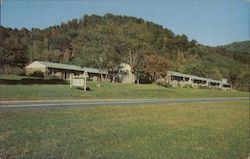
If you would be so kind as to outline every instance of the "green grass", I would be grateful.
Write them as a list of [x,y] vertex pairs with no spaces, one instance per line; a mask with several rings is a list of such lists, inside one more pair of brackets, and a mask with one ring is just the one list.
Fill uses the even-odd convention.
[[[208,97],[233,97],[248,96],[248,92],[227,91],[223,90],[207,89],[179,88],[167,88],[159,86],[155,84],[139,84],[141,85],[133,84],[109,83],[101,83],[88,82],[87,84],[91,89],[91,91],[83,92],[82,90],[74,88],[69,88],[69,84],[38,84],[24,85],[20,84],[14,85],[0,84],[0,92],[1,100],[15,100],[38,99],[89,99],[112,98],[177,98]],[[21,77],[11,77],[16,79]],[[100,87],[96,85],[100,84]]]
[[[21,80],[22,78],[26,78],[26,76],[22,76],[12,75],[0,75],[0,79],[4,79],[17,80]],[[31,78],[35,78],[33,77],[28,77]]]
[[99,107],[80,109],[70,109],[50,110],[10,112],[1,112],[0,117],[0,158],[80,158],[89,159],[102,158],[113,159],[126,158],[135,159],[139,158],[172,159],[181,159],[179,158],[192,159],[196,158],[203,159],[242,159],[247,158],[248,153],[249,133],[249,110],[247,101],[234,102],[183,104],[174,104],[166,106],[162,105],[156,106],[122,106]]

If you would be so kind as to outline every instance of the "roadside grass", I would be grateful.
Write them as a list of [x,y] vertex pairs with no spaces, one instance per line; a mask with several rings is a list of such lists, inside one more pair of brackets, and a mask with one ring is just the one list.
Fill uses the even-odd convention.
[[[86,99],[123,98],[185,98],[206,97],[204,98],[213,97],[237,97],[248,96],[247,92],[234,91],[230,91],[211,89],[205,89],[183,88],[167,88],[159,86],[155,84],[139,84],[141,85],[133,84],[111,83],[106,82],[100,83],[88,82],[87,85],[91,90],[84,93],[81,89],[73,88],[69,88],[69,84],[15,84],[17,85],[9,84],[0,84],[0,94],[1,100],[17,100],[40,99]],[[12,79],[19,80],[22,78],[20,77],[14,77],[13,75]],[[7,77],[3,77],[3,78],[7,79]]]
[[83,158],[87,159],[104,158],[111,159],[128,158],[132,159],[134,158],[177,159],[181,158],[190,159],[196,158],[203,159],[219,158],[236,159],[246,159],[249,151],[249,109],[247,101],[238,101],[236,102],[200,103],[192,104],[177,104],[165,105],[119,106],[97,107],[78,109],[68,109],[4,112],[0,112],[0,158]]

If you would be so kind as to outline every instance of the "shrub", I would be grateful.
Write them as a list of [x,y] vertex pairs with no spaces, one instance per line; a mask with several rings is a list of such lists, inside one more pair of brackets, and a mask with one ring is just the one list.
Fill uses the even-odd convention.
[[182,88],[194,88],[192,85],[188,84],[187,84]]
[[156,84],[160,86],[162,86],[168,88],[172,88],[172,86],[169,82],[165,81],[158,81]]
[[209,89],[209,86],[201,85],[199,85],[198,88],[203,89]]
[[88,77],[87,76],[87,81],[93,81],[93,79]]
[[49,78],[52,79],[60,79],[58,76],[54,75],[50,75]]
[[41,71],[35,71],[31,74],[30,75],[30,76],[37,77],[44,77],[44,73]]
[[0,74],[5,75],[22,75],[20,76],[25,75],[25,73],[24,69],[23,69],[19,67],[13,67],[9,65],[4,65],[4,66],[0,68]]

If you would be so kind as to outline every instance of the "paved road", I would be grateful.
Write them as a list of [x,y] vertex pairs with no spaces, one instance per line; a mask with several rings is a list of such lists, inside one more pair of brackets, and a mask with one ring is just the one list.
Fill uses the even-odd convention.
[[48,109],[69,108],[80,108],[98,106],[116,106],[137,105],[141,105],[160,104],[164,104],[185,103],[192,103],[213,102],[233,101],[242,100],[249,100],[249,97],[238,97],[236,98],[180,98],[158,99],[114,99],[92,100],[47,100],[25,101],[1,101],[0,110],[1,111],[8,111],[27,110],[31,110]]

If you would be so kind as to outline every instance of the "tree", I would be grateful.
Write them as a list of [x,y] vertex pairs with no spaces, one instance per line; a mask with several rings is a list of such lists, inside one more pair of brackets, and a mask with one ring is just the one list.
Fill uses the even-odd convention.
[[166,57],[155,54],[145,54],[143,58],[142,70],[144,74],[147,74],[151,76],[152,77],[152,81],[156,82],[158,78],[164,78],[167,74],[167,72],[169,68],[169,63]]
[[205,77],[207,73],[207,71],[205,67],[203,65],[199,64],[196,64],[192,65],[188,68],[187,68],[186,72],[190,74],[197,75],[195,76]]
[[197,45],[197,41],[194,39],[192,39],[190,43],[190,46],[193,47]]
[[8,65],[16,67],[24,67],[24,65],[28,62],[28,58],[25,53],[27,46],[21,42],[21,41],[18,37],[14,36],[13,36],[9,38],[4,42],[4,47],[2,48],[1,46],[1,52],[0,63],[3,65]]
[[223,77],[221,73],[217,68],[214,68],[208,71],[209,77],[214,79],[221,80]]

